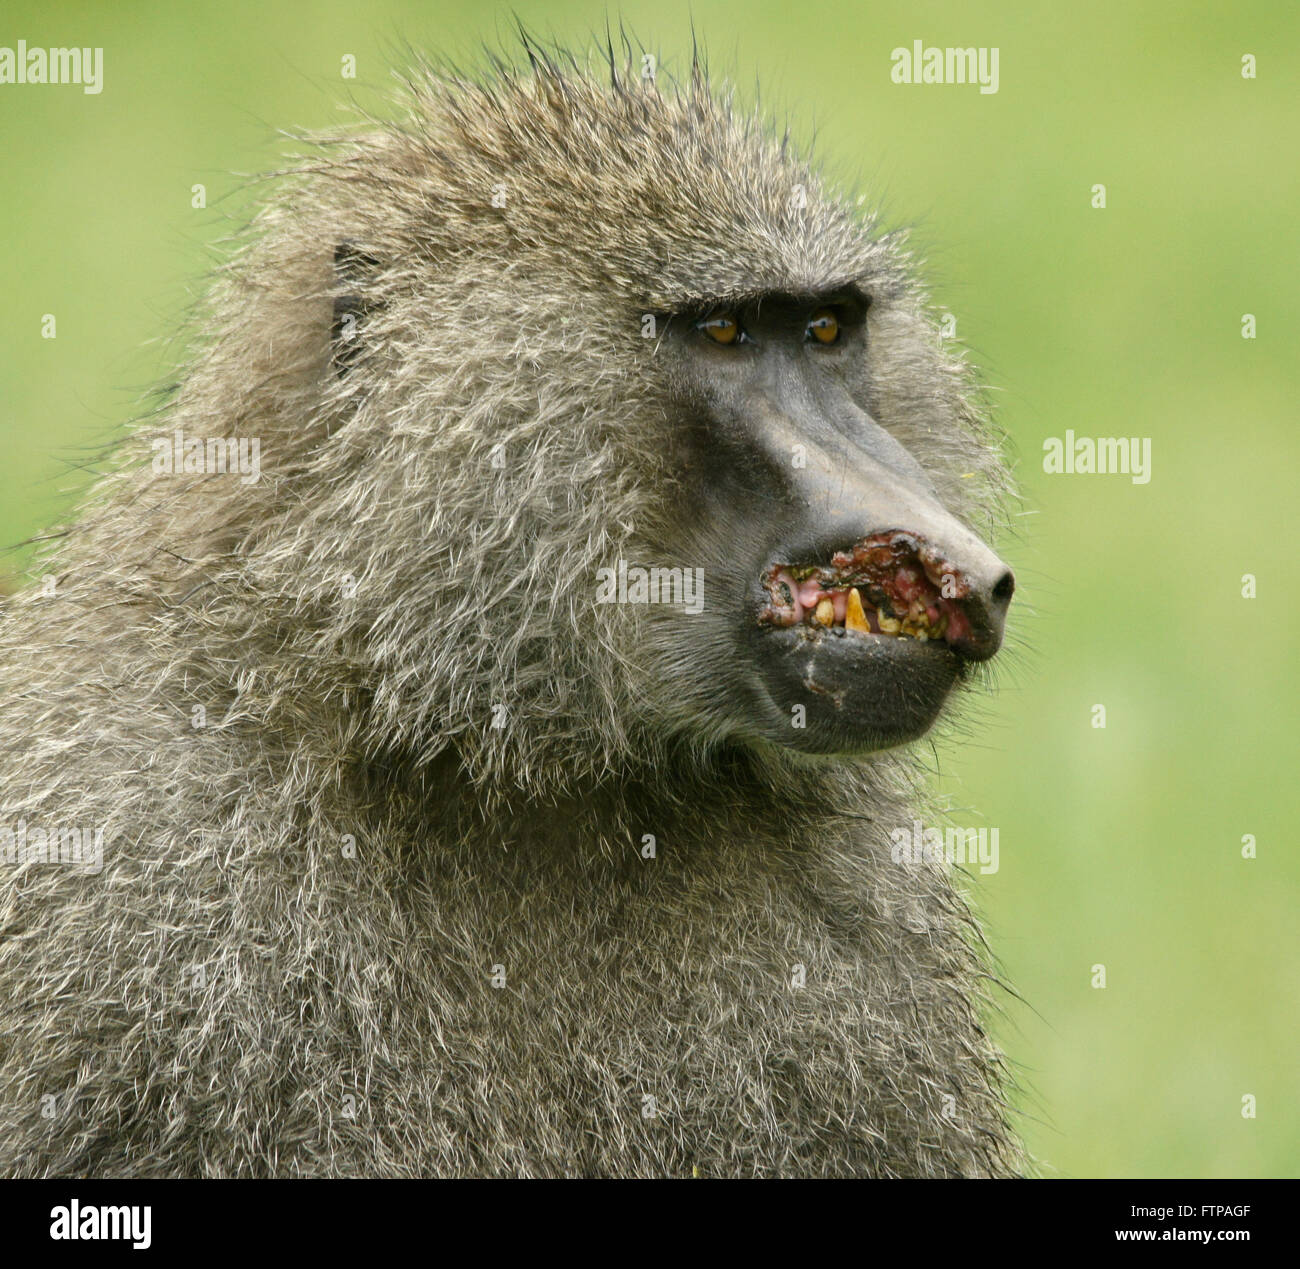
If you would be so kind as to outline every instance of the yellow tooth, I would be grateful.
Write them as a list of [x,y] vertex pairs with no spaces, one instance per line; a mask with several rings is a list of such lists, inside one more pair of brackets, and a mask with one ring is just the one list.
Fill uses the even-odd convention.
[[888,634],[898,634],[902,627],[902,623],[897,619],[889,617],[882,610],[878,610],[877,615],[877,622],[882,632]]
[[823,626],[831,626],[834,622],[834,606],[832,600],[824,598],[816,604],[815,619]]
[[870,626],[866,618],[859,590],[853,587],[849,592],[846,608],[845,625],[847,629],[866,633],[870,633]]

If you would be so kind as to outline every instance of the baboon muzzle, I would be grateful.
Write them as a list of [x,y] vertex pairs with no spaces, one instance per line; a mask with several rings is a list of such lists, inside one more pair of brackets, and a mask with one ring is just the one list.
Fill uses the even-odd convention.
[[810,411],[758,411],[754,422],[770,466],[780,470],[787,502],[803,523],[774,550],[761,579],[765,597],[759,623],[782,628],[802,624],[864,636],[941,640],[965,660],[987,660],[999,650],[1015,581],[1010,569],[983,541],[941,506],[931,482],[905,448],[857,407],[847,407],[834,422]]

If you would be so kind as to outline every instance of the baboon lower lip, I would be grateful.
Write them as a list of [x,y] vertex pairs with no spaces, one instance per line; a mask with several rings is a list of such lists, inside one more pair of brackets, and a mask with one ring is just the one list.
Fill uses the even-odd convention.
[[768,603],[758,615],[759,624],[781,628],[803,625],[813,632],[825,630],[856,637],[905,637],[954,643],[970,637],[971,623],[963,602],[971,590],[961,573],[917,534],[894,529],[872,534],[833,554],[827,563],[773,562],[761,577]]

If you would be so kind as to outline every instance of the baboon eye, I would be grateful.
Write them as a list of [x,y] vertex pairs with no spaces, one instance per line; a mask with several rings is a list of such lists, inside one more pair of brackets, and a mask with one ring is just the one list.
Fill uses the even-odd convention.
[[815,312],[810,319],[806,331],[807,336],[827,345],[835,343],[839,339],[840,330],[837,316],[831,309],[822,309]]
[[726,345],[744,341],[744,334],[739,322],[733,313],[716,313],[697,322],[697,328],[715,342]]

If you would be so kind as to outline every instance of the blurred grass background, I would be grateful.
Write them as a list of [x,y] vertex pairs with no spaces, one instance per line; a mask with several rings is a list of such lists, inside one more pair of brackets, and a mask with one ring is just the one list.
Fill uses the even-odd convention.
[[[1020,538],[1002,544],[1020,579],[1013,652],[964,742],[941,746],[937,782],[963,822],[1000,828],[1001,871],[972,885],[1006,976],[1027,1003],[1007,999],[996,1030],[1024,1082],[1025,1137],[1050,1173],[1068,1176],[1293,1176],[1300,1172],[1300,956],[1296,936],[1294,725],[1297,684],[1295,526],[1298,276],[1294,219],[1300,200],[1297,9],[1288,0],[1242,5],[1113,3],[1022,8],[956,0],[810,7],[764,2],[654,0],[610,10],[673,65],[689,54],[692,21],[714,67],[785,112],[837,175],[883,203],[888,221],[915,223],[936,296],[984,369],[1026,493]],[[56,519],[86,477],[77,467],[169,370],[173,330],[244,204],[237,175],[276,166],[279,127],[329,127],[347,99],[380,101],[401,40],[473,61],[479,42],[510,39],[512,9],[541,34],[580,42],[607,19],[602,4],[453,1],[185,6],[8,2],[0,44],[104,46],[106,88],[0,87],[0,243],[5,301],[0,307],[0,543],[14,543]],[[889,52],[918,39],[929,45],[999,47],[1001,90],[892,84]],[[1044,475],[1041,442],[1070,428],[1082,436],[1151,436],[1154,478]],[[58,339],[40,338],[42,314],[58,316]],[[191,209],[193,183],[207,185],[208,208]],[[1242,834],[1256,835],[1258,859],[1241,859]],[[1256,314],[1258,338],[1241,338],[1242,314]],[[1258,79],[1241,78],[1244,53],[1258,57]],[[357,56],[357,80],[340,78],[345,53]],[[1258,577],[1258,598],[1241,598],[1244,573]],[[1106,184],[1107,209],[1091,208],[1093,184]],[[1091,966],[1106,965],[1108,987],[1091,987]],[[1257,1098],[1257,1118],[1242,1118],[1243,1095]],[[1107,706],[1106,729],[1091,726],[1097,703]]]

